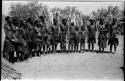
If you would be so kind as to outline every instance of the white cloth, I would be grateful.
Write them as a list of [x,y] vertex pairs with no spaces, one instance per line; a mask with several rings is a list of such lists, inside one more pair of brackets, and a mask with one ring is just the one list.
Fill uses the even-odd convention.
[[50,12],[50,23],[53,24],[53,14],[54,13]]
[[74,17],[72,20],[71,18],[71,23],[75,23],[73,24],[76,25],[76,21]]

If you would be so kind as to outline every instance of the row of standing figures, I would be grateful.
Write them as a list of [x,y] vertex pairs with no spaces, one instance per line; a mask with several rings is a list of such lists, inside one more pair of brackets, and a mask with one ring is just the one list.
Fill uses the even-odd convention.
[[[50,27],[46,28],[44,26],[39,28],[31,27],[33,28],[28,29],[26,29],[30,27],[24,28],[18,28],[13,31],[15,31],[14,33],[10,30],[7,28],[11,26],[4,25],[6,26],[4,27],[6,38],[5,36],[3,51],[3,57],[4,57],[8,60],[13,62],[14,61],[16,60],[17,62],[18,60],[22,61],[36,55],[40,56],[41,54],[46,55],[44,54],[55,53],[57,52],[58,45],[60,42],[60,51],[64,53],[68,52],[72,53],[73,52],[78,52],[79,46],[80,44],[80,51],[85,51],[85,42],[87,38],[88,47],[89,51],[91,48],[93,53],[94,49],[94,45],[96,42],[96,35],[97,31],[96,27],[92,24],[91,23],[88,27],[87,25],[87,29],[83,29],[83,31],[79,31],[79,29],[80,27],[73,26],[75,25],[72,23],[71,24],[68,28],[67,25],[63,24],[59,26],[54,25]],[[116,33],[111,32],[107,32],[106,28],[104,27],[101,28],[101,26],[100,24],[100,28],[98,31],[98,38],[99,52],[103,52],[105,47],[107,47],[107,40],[108,42],[108,46],[110,43],[110,52],[112,52],[112,46],[114,46],[114,50],[116,53],[116,48],[118,45],[118,39],[115,34]],[[12,39],[10,38],[14,36],[16,38]],[[106,35],[109,34],[110,34],[110,38]],[[68,49],[66,49],[66,47],[68,44]],[[81,28],[82,30],[82,27]],[[43,29],[40,29],[41,28]]]

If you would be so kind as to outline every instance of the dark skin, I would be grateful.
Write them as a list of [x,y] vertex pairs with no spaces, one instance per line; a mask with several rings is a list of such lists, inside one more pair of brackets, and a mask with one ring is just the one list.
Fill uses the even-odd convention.
[[[94,47],[95,39],[92,39],[88,41],[88,47],[89,51],[91,46],[92,46],[92,53],[94,49]],[[90,31],[94,32],[95,30],[96,29],[92,30],[91,31],[91,26],[93,26],[94,25],[94,21],[90,21],[91,23],[90,27],[89,25],[88,28],[89,34],[90,34],[92,33]],[[92,35],[90,35],[90,36],[91,36]]]

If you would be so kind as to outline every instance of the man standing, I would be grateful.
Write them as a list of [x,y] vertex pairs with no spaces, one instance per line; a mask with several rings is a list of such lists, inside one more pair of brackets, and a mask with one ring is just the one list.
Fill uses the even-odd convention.
[[94,24],[94,20],[90,19],[90,25],[88,25],[88,42],[87,40],[88,44],[88,48],[90,52],[90,48],[92,45],[92,52],[94,52],[94,45],[96,42],[96,29]]
[[117,25],[116,21],[118,20],[114,19],[113,18],[113,22],[111,27],[110,28],[110,35],[108,43],[109,46],[110,44],[110,52],[113,53],[112,50],[113,45],[114,47],[114,53],[116,53],[116,49],[119,43],[119,41],[117,37],[117,32],[118,34],[117,29]]
[[60,43],[61,41],[60,46],[62,52],[66,52],[66,36],[68,28],[67,23],[67,19],[65,18],[63,18],[62,21],[60,28]]

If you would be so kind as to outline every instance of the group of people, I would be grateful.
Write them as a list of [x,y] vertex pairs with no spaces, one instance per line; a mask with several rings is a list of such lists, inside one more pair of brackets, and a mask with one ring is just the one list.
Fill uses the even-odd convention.
[[[91,19],[87,20],[83,19],[83,25],[75,24],[70,20],[66,18],[64,18],[60,19],[60,22],[57,18],[53,18],[53,23],[52,23],[49,25],[47,25],[46,16],[39,16],[38,19],[34,20],[33,18],[27,18],[26,20],[22,20],[16,17],[12,17],[8,16],[5,19],[4,32],[5,30],[5,37],[3,49],[3,57],[4,57],[10,61],[24,60],[29,58],[33,56],[44,54],[52,53],[56,53],[57,51],[57,46],[60,42],[60,51],[64,53],[68,52],[72,53],[73,52],[78,52],[79,50],[79,44],[80,46],[80,52],[86,51],[85,50],[86,38],[87,40],[88,46],[88,50],[92,49],[92,53],[94,50],[94,45],[97,41],[96,40],[97,37],[98,39],[99,52],[103,52],[105,50],[103,49],[107,47],[107,41],[109,46],[110,44],[110,52],[112,52],[112,48],[114,45],[114,52],[116,52],[116,48],[118,45],[117,31],[117,25],[116,21],[118,21],[114,18],[112,23],[107,22],[102,18],[95,20],[96,19]],[[98,33],[98,38],[97,35],[97,31]],[[67,50],[67,46],[68,44],[68,48]]]

